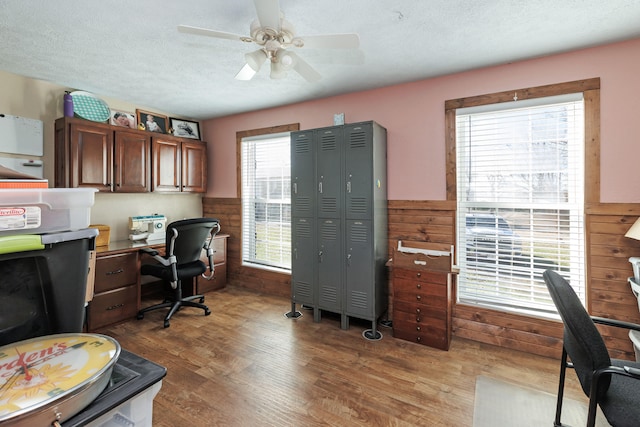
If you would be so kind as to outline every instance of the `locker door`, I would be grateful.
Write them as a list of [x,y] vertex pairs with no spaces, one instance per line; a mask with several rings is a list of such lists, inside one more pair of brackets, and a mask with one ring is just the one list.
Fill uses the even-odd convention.
[[315,210],[315,177],[314,172],[315,166],[313,140],[313,131],[305,131],[291,133],[291,195],[292,217],[313,217]]
[[317,201],[318,205],[317,210],[317,214],[319,218],[340,218],[340,214],[342,210],[342,186],[341,182],[342,150],[341,142],[342,132],[342,127],[330,128],[316,130],[317,180]]
[[346,254],[346,310],[347,315],[369,320],[374,320],[375,316],[373,306],[375,280],[374,273],[373,237],[372,221],[346,220],[347,231],[346,236],[347,241]]
[[373,176],[373,158],[372,127],[371,123],[362,123],[360,124],[346,125],[344,138],[346,142],[345,147],[345,202],[346,218],[353,219],[371,219],[373,215],[373,187],[377,184],[372,182]]
[[342,231],[340,225],[340,221],[336,219],[319,219],[318,236],[318,286],[319,290],[318,303],[319,308],[333,312],[338,313],[342,311],[343,289],[342,280],[343,268],[341,268],[342,262]]
[[317,265],[316,250],[314,238],[315,226],[313,219],[309,218],[295,218],[292,223],[292,267],[291,272],[292,302],[316,307],[317,301],[314,283],[315,271],[315,266]]

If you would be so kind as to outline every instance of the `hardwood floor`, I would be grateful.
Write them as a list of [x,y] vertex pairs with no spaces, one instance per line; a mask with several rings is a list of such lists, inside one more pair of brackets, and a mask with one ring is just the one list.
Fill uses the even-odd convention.
[[[162,328],[164,311],[148,312],[143,320],[133,320],[96,331],[116,338],[124,348],[167,367],[168,371],[160,391],[154,401],[153,426],[472,426],[476,375],[483,375],[526,385],[556,394],[559,361],[454,337],[448,352],[393,338],[391,329],[381,328],[384,338],[379,341],[367,341],[360,335],[371,323],[351,319],[350,330],[340,330],[340,318],[326,313],[320,323],[313,323],[312,313],[303,310],[304,316],[294,321],[283,316],[290,308],[290,302],[284,298],[258,294],[234,287],[206,294],[206,302],[212,311],[210,316],[203,316],[201,309],[185,308],[175,315],[168,329]],[[567,397],[584,401],[573,372],[567,374]]]

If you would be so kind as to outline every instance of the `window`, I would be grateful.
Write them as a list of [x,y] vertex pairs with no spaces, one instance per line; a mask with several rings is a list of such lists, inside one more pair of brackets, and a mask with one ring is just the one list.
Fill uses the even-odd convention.
[[458,283],[458,302],[523,313],[547,316],[557,313],[541,276],[547,268],[555,269],[569,279],[581,299],[585,302],[584,207],[584,109],[582,93],[456,109],[457,231],[458,262],[461,268]]
[[242,224],[242,257],[243,265],[290,270],[291,266],[291,209],[290,186],[290,141],[289,132],[242,137],[240,145],[241,158]]

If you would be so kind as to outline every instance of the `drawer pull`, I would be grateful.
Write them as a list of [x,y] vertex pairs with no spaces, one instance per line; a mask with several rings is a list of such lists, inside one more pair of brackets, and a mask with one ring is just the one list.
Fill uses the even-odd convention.
[[416,308],[416,313],[419,314],[421,313],[421,309],[420,308]]
[[417,272],[416,276],[419,278],[420,276],[421,278],[421,272]]
[[416,318],[416,322],[419,323],[421,322],[421,319],[418,315]]
[[124,269],[120,268],[118,270],[107,272],[106,275],[110,275],[119,274],[124,272]]
[[119,303],[121,304],[115,304],[117,305],[110,306],[106,308],[106,311],[110,311],[116,309],[124,307],[125,304],[123,303]]
[[419,283],[417,284],[416,285],[417,289],[421,289],[421,284]]
[[421,342],[421,338],[419,335],[416,339],[417,342]]
[[417,326],[416,329],[416,331],[420,332],[421,330],[421,326]]
[[421,295],[416,295],[416,298],[419,302],[421,299]]

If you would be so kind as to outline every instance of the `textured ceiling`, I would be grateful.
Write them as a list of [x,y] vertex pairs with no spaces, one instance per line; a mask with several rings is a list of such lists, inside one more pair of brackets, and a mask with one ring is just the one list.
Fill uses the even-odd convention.
[[175,28],[183,24],[249,36],[249,25],[256,16],[253,0],[108,0],[98,1],[76,0],[2,0],[0,4],[0,69],[38,79],[190,118],[204,119],[405,82],[640,37],[640,0],[280,0],[280,7],[299,35],[358,32],[361,46],[358,51],[303,49],[295,51],[323,76],[319,83],[309,84],[293,71],[283,80],[271,80],[266,66],[250,81],[237,81],[234,76],[244,64],[244,54],[255,50],[257,46],[240,42],[180,33]]

